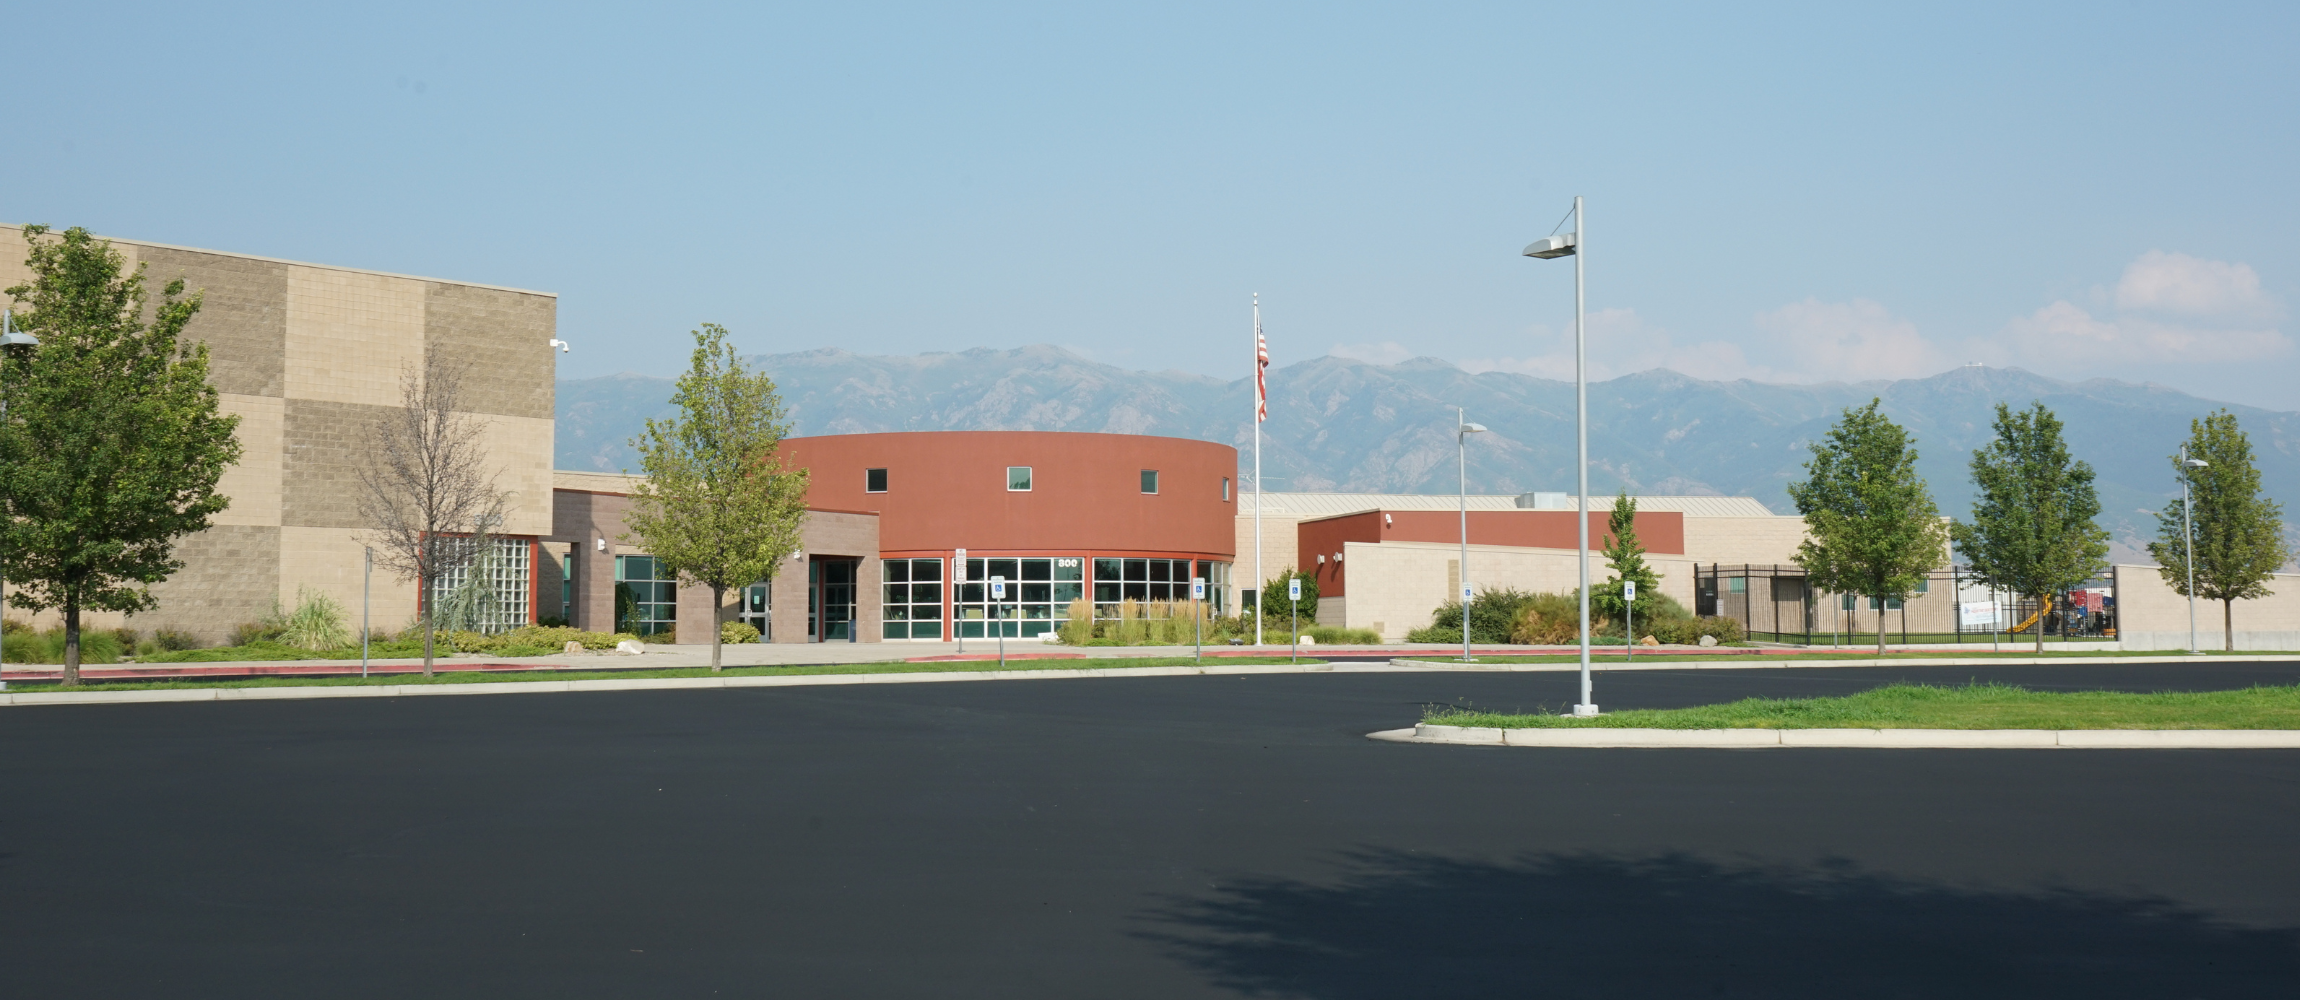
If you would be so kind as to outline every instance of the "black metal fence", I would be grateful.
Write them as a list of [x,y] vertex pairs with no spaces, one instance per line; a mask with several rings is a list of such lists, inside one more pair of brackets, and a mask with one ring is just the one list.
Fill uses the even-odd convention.
[[1990,589],[1959,565],[1929,573],[1909,599],[1881,602],[1866,596],[1814,592],[1801,566],[1696,565],[1696,614],[1725,616],[1739,621],[1752,641],[1813,645],[1873,645],[1881,625],[1889,644],[2033,642],[2040,629],[2047,642],[2099,641],[2115,639],[2115,571],[2052,596],[2049,603]]

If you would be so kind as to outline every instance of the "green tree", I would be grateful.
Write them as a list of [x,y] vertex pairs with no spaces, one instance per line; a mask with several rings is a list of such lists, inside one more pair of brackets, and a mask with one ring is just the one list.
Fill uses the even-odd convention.
[[1293,621],[1296,605],[1289,600],[1289,580],[1299,578],[1302,582],[1302,596],[1298,605],[1300,621],[1314,623],[1319,594],[1316,576],[1289,567],[1264,585],[1257,603],[1257,609],[1267,609],[1268,617],[1278,619],[1272,625],[1283,628]]
[[626,524],[648,552],[683,580],[709,587],[713,595],[713,619],[710,624],[713,672],[721,670],[721,614],[728,591],[771,578],[798,545],[809,473],[783,467],[776,450],[788,431],[785,408],[769,375],[751,370],[727,342],[727,329],[707,322],[696,332],[690,370],[680,378],[672,401],[679,413],[667,421],[648,420],[641,436],[633,441],[647,478],[635,488]]
[[[2196,596],[2223,603],[2224,648],[2234,650],[2233,601],[2270,596],[2267,582],[2292,556],[2281,521],[2281,504],[2260,493],[2261,476],[2254,463],[2250,442],[2233,415],[2223,410],[2193,422],[2187,449],[2190,457],[2207,463],[2201,468],[2181,469],[2177,455],[2171,457],[2177,475],[2186,474],[2192,493]],[[2176,501],[2160,510],[2158,539],[2147,546],[2166,580],[2180,596],[2188,596],[2188,548],[2184,543],[2182,505]]]
[[[2084,582],[2105,567],[2109,534],[2094,522],[2101,509],[2094,487],[2095,472],[2087,462],[2073,460],[2062,436],[2062,422],[2039,401],[2021,413],[2000,402],[1996,407],[1995,440],[1972,454],[1971,469],[1976,492],[1971,522],[1955,522],[1950,529],[1957,549],[1970,563],[1975,577],[1993,587],[2043,602]],[[2042,652],[2043,627],[2032,630],[2037,651]]]
[[[1791,483],[1787,489],[1806,523],[1808,536],[1794,557],[1815,590],[1870,596],[1880,608],[1908,598],[1927,573],[1940,565],[1946,552],[1947,530],[1922,478],[1915,471],[1916,452],[1905,430],[1877,412],[1882,400],[1875,399],[1860,409],[1847,409],[1821,442],[1812,443],[1807,480]],[[1883,653],[1885,640],[1884,615],[1879,614],[1878,651]]]
[[[1624,612],[1635,611],[1634,620],[1650,622],[1652,609],[1659,598],[1659,577],[1642,558],[1645,551],[1635,529],[1636,501],[1624,491],[1617,496],[1609,517],[1608,534],[1601,548],[1614,574],[1612,578],[1594,587],[1591,594],[1592,613],[1627,625],[1629,620]],[[1634,581],[1638,589],[1633,608],[1622,599],[1625,581]]]
[[5,289],[10,298],[29,307],[16,324],[42,341],[29,358],[8,357],[0,366],[8,419],[0,431],[0,504],[5,504],[5,577],[18,588],[8,601],[27,610],[61,609],[64,628],[63,686],[79,684],[81,616],[85,610],[136,612],[156,607],[149,588],[185,565],[173,555],[178,537],[205,529],[230,500],[215,490],[220,476],[241,454],[234,432],[239,418],[219,413],[219,393],[207,383],[208,353],[204,344],[182,345],[179,336],[202,302],[198,292],[185,298],[182,279],[166,284],[157,304],[149,302],[142,265],[123,275],[124,256],[77,226],[50,240],[46,226],[25,226],[31,282]]

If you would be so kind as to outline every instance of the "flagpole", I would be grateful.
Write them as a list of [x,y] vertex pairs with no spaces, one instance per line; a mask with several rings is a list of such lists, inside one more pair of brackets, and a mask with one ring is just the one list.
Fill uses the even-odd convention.
[[1260,445],[1261,441],[1260,424],[1263,418],[1264,399],[1264,346],[1259,319],[1258,292],[1253,296],[1253,323],[1255,342],[1253,410],[1252,414],[1255,496],[1254,538],[1255,542],[1254,565],[1254,586],[1257,598],[1256,607],[1256,646],[1262,646],[1264,639],[1262,624],[1264,610],[1260,604],[1259,598],[1265,583],[1263,562],[1262,519],[1263,502]]

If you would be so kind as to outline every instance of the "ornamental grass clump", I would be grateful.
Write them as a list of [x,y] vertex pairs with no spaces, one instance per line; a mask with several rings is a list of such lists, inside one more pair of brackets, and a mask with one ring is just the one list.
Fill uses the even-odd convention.
[[343,606],[328,594],[299,586],[296,609],[286,616],[276,640],[296,648],[314,651],[332,650],[349,645],[354,641],[354,634],[345,624]]

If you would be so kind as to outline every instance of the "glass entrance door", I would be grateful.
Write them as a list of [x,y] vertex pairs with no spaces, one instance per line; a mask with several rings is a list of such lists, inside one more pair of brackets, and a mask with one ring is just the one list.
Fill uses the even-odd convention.
[[739,620],[757,629],[763,642],[772,642],[770,582],[759,582],[746,587],[741,594]]
[[858,560],[809,560],[809,638],[813,641],[855,641]]

